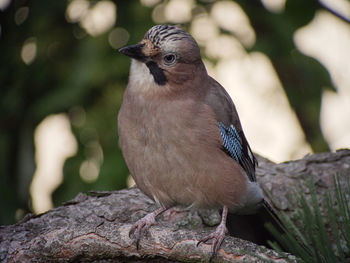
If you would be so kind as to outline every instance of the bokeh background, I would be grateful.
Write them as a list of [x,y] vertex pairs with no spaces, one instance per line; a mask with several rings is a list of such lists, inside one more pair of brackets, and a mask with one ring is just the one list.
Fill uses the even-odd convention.
[[350,147],[350,0],[309,0],[239,0],[235,1],[191,0],[135,0],[131,1],[64,0],[58,1],[36,0],[0,0],[0,224],[16,223],[28,212],[41,213],[74,197],[77,193],[92,190],[112,190],[127,187],[130,183],[129,174],[118,145],[117,126],[117,114],[127,82],[130,60],[118,53],[117,49],[125,45],[137,43],[151,26],[161,23],[179,24],[191,33],[199,43],[209,73],[227,89],[237,106],[245,132],[254,151],[276,162],[285,161],[302,157],[306,154]]

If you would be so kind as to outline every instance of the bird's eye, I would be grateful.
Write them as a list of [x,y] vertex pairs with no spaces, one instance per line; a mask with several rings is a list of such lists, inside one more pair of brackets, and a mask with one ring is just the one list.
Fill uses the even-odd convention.
[[176,59],[176,56],[173,54],[168,54],[164,56],[163,59],[165,63],[165,64],[170,65],[174,63]]

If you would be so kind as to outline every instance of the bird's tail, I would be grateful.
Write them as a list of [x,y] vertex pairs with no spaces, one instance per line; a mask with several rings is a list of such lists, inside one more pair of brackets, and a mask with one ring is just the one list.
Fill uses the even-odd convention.
[[258,214],[246,215],[239,215],[229,214],[228,217],[227,225],[230,235],[244,239],[255,243],[260,245],[269,246],[268,241],[276,242],[285,249],[278,241],[270,231],[265,227],[268,222],[281,234],[286,233],[286,229],[283,224],[279,217],[271,205],[265,200],[263,200],[262,205],[257,213]]
[[264,209],[269,215],[271,219],[267,219],[266,221],[271,223],[281,234],[287,232],[286,228],[281,220],[277,214],[272,206],[265,200],[267,199],[263,199],[263,201],[262,205]]

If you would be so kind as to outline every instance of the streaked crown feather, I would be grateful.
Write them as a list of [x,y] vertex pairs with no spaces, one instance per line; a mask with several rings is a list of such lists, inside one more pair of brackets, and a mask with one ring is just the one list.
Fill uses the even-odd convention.
[[145,34],[144,39],[149,40],[153,44],[155,48],[159,48],[162,50],[174,49],[178,51],[188,52],[192,53],[192,56],[200,56],[199,48],[198,45],[192,36],[184,30],[179,27],[171,25],[156,25],[149,29],[147,33]]

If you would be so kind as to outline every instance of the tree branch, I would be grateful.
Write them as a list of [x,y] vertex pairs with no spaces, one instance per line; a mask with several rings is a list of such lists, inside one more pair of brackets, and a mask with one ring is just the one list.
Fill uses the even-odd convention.
[[318,0],[319,5],[324,9],[340,19],[347,23],[350,23],[350,19],[344,15],[341,14],[325,4],[325,3],[322,2],[324,1]]
[[[94,192],[89,195],[80,193],[72,200],[59,207],[40,215],[28,215],[20,222],[14,225],[0,227],[0,262],[62,262],[71,261],[118,262],[137,262],[141,261],[164,262],[199,261],[209,259],[210,251],[210,244],[204,244],[197,247],[196,243],[212,230],[202,222],[206,222],[197,211],[192,210],[179,212],[174,210],[164,213],[158,220],[158,224],[151,227],[147,234],[141,239],[139,252],[137,251],[134,240],[129,238],[128,233],[133,222],[156,208],[155,204],[136,188],[110,192]],[[333,182],[332,178],[336,173],[340,173],[342,179],[349,175],[350,153],[349,149],[333,153],[315,154],[296,161],[279,164],[275,164],[259,157],[260,165],[257,171],[258,179],[267,196],[276,208],[289,212],[294,210],[296,206],[294,191],[298,185],[304,186],[307,179],[312,178],[316,184],[317,192],[321,198],[323,192],[330,188]],[[285,262],[274,251],[228,235],[223,243],[215,260],[222,262],[261,262],[259,257],[278,262]],[[291,257],[291,263],[296,261]]]

